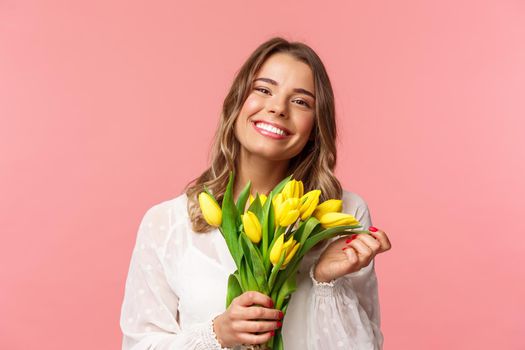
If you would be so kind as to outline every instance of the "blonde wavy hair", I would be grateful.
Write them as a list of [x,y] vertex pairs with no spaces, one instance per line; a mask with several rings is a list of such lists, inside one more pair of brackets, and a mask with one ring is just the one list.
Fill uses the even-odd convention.
[[333,173],[336,163],[336,131],[335,108],[333,90],[326,70],[318,55],[306,44],[299,42],[290,42],[280,37],[274,37],[260,45],[250,56],[237,73],[230,89],[223,103],[219,126],[216,132],[211,152],[211,165],[200,176],[189,183],[185,189],[188,200],[188,214],[195,232],[204,233],[213,229],[204,219],[198,203],[198,194],[203,191],[205,185],[221,204],[224,195],[230,171],[236,171],[235,160],[240,156],[240,144],[234,134],[234,125],[245,101],[251,92],[253,80],[263,63],[272,55],[278,53],[286,53],[307,64],[313,72],[316,101],[315,106],[315,120],[313,130],[313,135],[300,153],[290,160],[288,171],[296,179],[303,180],[305,191],[319,188],[322,192],[320,201],[332,198],[340,199],[342,195],[342,189],[340,183]]

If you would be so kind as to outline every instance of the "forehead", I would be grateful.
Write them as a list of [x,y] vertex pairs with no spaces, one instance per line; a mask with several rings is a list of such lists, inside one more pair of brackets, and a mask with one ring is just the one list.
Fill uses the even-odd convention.
[[278,82],[279,85],[288,85],[292,88],[303,88],[313,91],[314,85],[313,73],[310,67],[305,63],[286,53],[277,53],[267,58],[256,75],[255,78],[263,77],[272,79]]

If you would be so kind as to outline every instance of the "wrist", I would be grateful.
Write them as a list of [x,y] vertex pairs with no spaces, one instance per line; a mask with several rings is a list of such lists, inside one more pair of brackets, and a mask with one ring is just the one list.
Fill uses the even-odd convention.
[[221,315],[219,315],[212,320],[212,327],[213,335],[215,339],[222,349],[223,348],[228,348],[224,343],[220,335],[221,331],[220,330],[220,322],[216,322],[220,320]]
[[317,281],[321,283],[328,283],[332,281],[332,278],[330,278],[324,274],[320,270],[318,265],[316,263],[316,265],[313,272],[313,276],[315,279]]

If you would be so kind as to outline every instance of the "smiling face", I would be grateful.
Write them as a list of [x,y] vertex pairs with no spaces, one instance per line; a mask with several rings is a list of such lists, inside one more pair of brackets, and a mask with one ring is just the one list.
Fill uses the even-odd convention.
[[235,123],[235,135],[241,146],[241,156],[258,156],[267,160],[278,161],[289,160],[301,152],[308,140],[313,129],[315,116],[315,94],[313,73],[308,65],[285,53],[276,53],[266,60],[253,80],[250,94],[245,101]]

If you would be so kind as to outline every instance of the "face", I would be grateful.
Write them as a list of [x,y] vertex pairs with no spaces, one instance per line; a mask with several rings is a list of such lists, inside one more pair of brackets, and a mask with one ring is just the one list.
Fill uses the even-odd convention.
[[252,82],[251,91],[243,105],[235,124],[235,134],[241,145],[241,151],[242,155],[258,156],[268,160],[281,161],[290,159],[299,154],[309,139],[314,125],[315,111],[315,95],[313,73],[308,65],[285,53],[278,53],[269,57],[262,66]]

